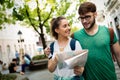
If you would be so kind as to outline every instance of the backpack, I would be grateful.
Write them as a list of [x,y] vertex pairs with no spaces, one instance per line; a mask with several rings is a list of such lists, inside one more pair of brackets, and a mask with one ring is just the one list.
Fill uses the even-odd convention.
[[[76,40],[75,39],[71,39],[70,44],[71,50],[75,50],[75,46]],[[53,41],[50,45],[51,54],[53,55],[54,47],[53,49],[54,43]]]
[[116,61],[115,56],[115,54],[112,47],[114,38],[114,32],[112,28],[108,28],[110,35],[110,48],[112,55],[113,62],[114,61]]

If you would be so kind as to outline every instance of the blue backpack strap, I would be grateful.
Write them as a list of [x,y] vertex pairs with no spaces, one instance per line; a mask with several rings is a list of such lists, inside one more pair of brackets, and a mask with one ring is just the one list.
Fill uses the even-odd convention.
[[51,54],[53,55],[54,47],[54,43],[53,41],[50,45]]
[[71,39],[70,44],[71,50],[75,50],[76,39],[75,41],[75,39]]
[[[76,39],[75,41],[75,39],[71,39],[70,44],[71,50],[75,50]],[[54,43],[53,41],[50,45],[51,54],[53,55],[54,47]]]

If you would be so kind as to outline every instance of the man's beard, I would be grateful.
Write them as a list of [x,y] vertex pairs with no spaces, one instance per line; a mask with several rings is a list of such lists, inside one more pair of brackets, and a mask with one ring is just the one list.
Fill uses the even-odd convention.
[[88,29],[89,30],[93,27],[95,23],[95,18],[92,23]]

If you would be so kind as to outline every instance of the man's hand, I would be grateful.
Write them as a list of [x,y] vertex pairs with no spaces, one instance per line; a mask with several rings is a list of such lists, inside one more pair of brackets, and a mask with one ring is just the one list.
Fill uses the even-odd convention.
[[84,67],[76,66],[74,68],[74,74],[79,75],[81,75],[83,73],[84,69]]

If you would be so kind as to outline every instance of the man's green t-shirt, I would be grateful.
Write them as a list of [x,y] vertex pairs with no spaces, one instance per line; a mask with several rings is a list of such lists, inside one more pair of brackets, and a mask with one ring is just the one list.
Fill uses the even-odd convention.
[[[96,34],[92,35],[88,35],[85,31],[84,29],[78,31],[74,33],[74,38],[79,41],[83,49],[87,49],[89,50],[88,57],[85,67],[85,71],[84,71],[83,75],[85,79],[86,80],[117,80],[115,72],[114,62],[113,64],[111,53],[110,50],[110,36],[108,28],[103,26],[99,26],[98,32]],[[114,38],[114,43],[118,42],[117,41],[116,35]]]

